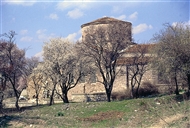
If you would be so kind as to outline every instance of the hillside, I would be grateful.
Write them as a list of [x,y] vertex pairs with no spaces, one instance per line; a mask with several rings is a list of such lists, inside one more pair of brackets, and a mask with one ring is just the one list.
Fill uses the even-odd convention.
[[7,109],[3,110],[4,114],[1,114],[0,119],[0,127],[21,128],[27,128],[31,127],[36,128],[40,128],[44,127],[49,128],[54,128],[89,127],[95,127],[99,128],[103,127],[116,127],[120,128],[131,127],[181,127],[185,128],[190,127],[190,100],[184,100],[183,95],[177,96],[172,95],[162,96],[155,97],[134,99],[128,100],[118,101],[114,101],[110,103],[106,102],[93,102],[79,103],[61,104],[57,104],[50,106],[46,105],[29,107],[22,108],[21,112],[17,112],[16,110],[12,109]]

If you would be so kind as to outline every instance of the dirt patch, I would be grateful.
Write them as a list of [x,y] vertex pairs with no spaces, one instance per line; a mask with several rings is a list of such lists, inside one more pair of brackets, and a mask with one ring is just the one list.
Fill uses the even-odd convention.
[[109,111],[105,112],[100,112],[89,117],[83,118],[78,119],[84,121],[88,121],[92,122],[105,120],[112,119],[121,119],[123,115],[123,112],[113,111]]
[[161,128],[165,127],[174,121],[180,120],[180,119],[184,117],[184,115],[182,114],[178,114],[171,116],[161,119],[160,120],[158,123],[150,127],[155,128]]

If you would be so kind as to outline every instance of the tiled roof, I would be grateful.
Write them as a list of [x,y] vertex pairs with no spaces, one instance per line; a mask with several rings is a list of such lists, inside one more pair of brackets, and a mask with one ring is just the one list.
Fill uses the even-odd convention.
[[152,57],[147,57],[149,56],[141,58],[127,57],[123,57],[118,59],[117,61],[117,65],[129,65],[142,64],[146,64],[151,61]]
[[103,24],[106,24],[116,22],[123,22],[131,24],[132,23],[120,20],[114,18],[108,17],[102,17],[104,18],[100,18],[91,22],[81,25],[81,29],[82,28],[89,25]]
[[104,18],[100,18],[96,20],[92,21],[93,22],[97,22],[110,21],[122,21],[114,18],[108,17],[102,17]]
[[141,50],[146,50],[143,52],[147,53],[150,52],[151,49],[154,49],[156,44],[137,44],[135,45],[134,45],[130,47],[125,50],[126,53],[136,53],[140,51]]
[[132,54],[135,53],[140,53],[144,54],[149,53],[151,54],[151,50],[153,50],[155,48],[156,44],[137,44],[133,45],[125,50],[125,54],[128,54],[132,56],[126,57],[122,57],[118,59],[117,64],[117,65],[121,65],[125,64],[129,65],[137,63],[145,64],[151,61],[152,56],[136,57],[134,57],[136,56]]

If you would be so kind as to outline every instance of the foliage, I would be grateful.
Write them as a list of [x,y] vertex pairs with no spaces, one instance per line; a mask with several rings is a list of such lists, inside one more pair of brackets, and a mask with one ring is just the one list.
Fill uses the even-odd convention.
[[25,69],[26,62],[25,59],[25,50],[19,49],[15,43],[14,42],[16,33],[13,31],[8,32],[10,33],[6,33],[1,36],[6,38],[5,39],[1,39],[0,44],[0,62],[1,60],[0,67],[0,72],[3,77],[2,80],[2,86],[4,90],[6,85],[8,84],[11,85],[16,97],[16,101],[15,105],[19,110],[18,102],[20,95],[23,89],[24,88],[25,88],[27,83],[26,80],[26,73],[24,69]]
[[155,50],[156,55],[157,57],[155,59],[155,65],[160,73],[166,76],[164,77],[167,77],[168,75],[171,80],[170,82],[174,81],[176,88],[175,93],[178,94],[179,94],[178,85],[179,77],[181,76],[186,77],[186,80],[188,84],[189,88],[188,90],[190,90],[190,58],[190,48],[189,50],[190,44],[190,29],[189,24],[179,23],[177,23],[173,25],[167,24],[163,25],[166,27],[154,36],[155,41],[157,41],[157,47]]
[[44,76],[51,80],[51,84],[53,84],[53,88],[51,90],[52,93],[50,99],[51,97],[51,102],[54,94],[54,92],[60,96],[63,101],[63,102],[68,103],[69,101],[67,95],[68,91],[76,86],[81,78],[88,73],[90,66],[87,59],[76,52],[78,51],[76,48],[75,44],[65,39],[61,38],[55,38],[53,39],[52,39],[44,45],[43,49],[44,55],[43,53],[44,59],[42,64],[41,62],[41,66],[40,66]]
[[59,117],[60,116],[64,116],[64,113],[62,112],[58,112],[57,115],[54,115]]

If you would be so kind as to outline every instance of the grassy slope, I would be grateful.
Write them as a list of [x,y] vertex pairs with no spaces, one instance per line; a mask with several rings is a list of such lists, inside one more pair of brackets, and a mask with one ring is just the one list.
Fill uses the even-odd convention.
[[[14,112],[9,110],[9,113],[5,116],[0,117],[0,127],[17,127],[21,128],[30,127],[75,127],[119,127],[123,128],[128,127],[153,127],[158,124],[169,127],[186,127],[190,126],[190,101],[183,101],[182,97],[177,98],[173,96],[161,96],[163,97],[151,98],[147,98],[128,100],[119,101],[115,101],[110,103],[106,102],[98,102],[78,103],[62,104],[58,104],[51,106],[42,106],[26,108],[21,112]],[[177,116],[180,114],[181,116],[178,120]],[[176,118],[174,121],[175,116],[176,114]],[[170,118],[171,120],[167,120]]]

